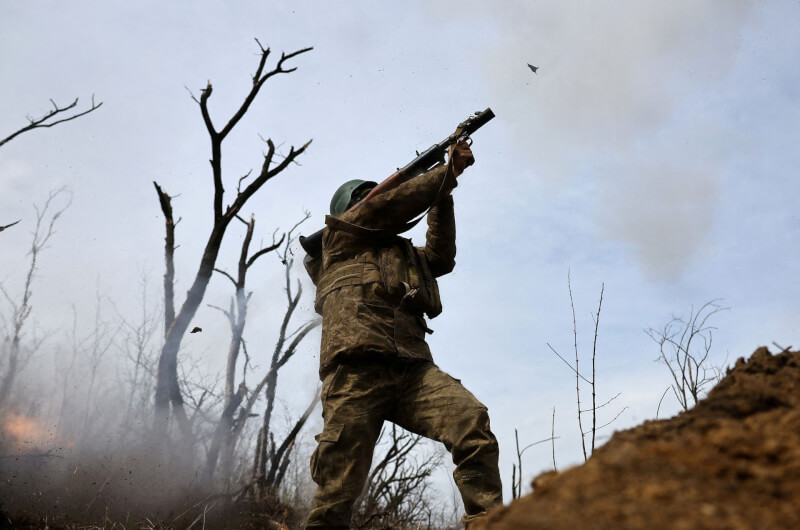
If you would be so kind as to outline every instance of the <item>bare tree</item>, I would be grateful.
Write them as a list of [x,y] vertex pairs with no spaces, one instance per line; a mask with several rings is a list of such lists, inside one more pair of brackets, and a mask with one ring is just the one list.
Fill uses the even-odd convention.
[[[0,139],[0,148],[11,140],[20,135],[38,128],[48,128],[77,118],[85,115],[99,108],[103,103],[95,103],[93,95],[90,108],[81,112],[70,113],[78,104],[78,97],[69,105],[62,107],[57,104],[51,98],[50,101],[53,107],[50,111],[38,118],[27,116],[28,121],[28,125],[24,126],[2,139]],[[20,220],[4,225],[0,226],[0,232],[12,227],[20,222]]]
[[102,300],[99,291],[96,295],[96,302],[93,328],[88,337],[87,360],[88,381],[85,386],[86,390],[86,397],[82,423],[83,427],[81,432],[84,438],[90,436],[90,429],[91,423],[90,414],[92,402],[96,402],[95,386],[99,368],[104,358],[113,345],[121,325],[115,326],[104,318],[101,304]]
[[[8,331],[7,346],[4,356],[5,371],[0,379],[0,407],[5,405],[19,371],[42,343],[38,340],[34,340],[30,348],[24,350],[21,343],[25,333],[26,325],[31,315],[32,308],[33,285],[38,269],[40,256],[56,232],[55,226],[61,216],[71,204],[72,195],[65,187],[50,192],[42,208],[35,205],[36,222],[29,252],[30,260],[22,291],[21,299],[15,300],[1,283],[0,290],[11,308],[11,320]],[[58,201],[63,198],[67,202],[57,207]]]
[[65,425],[73,423],[66,417],[71,413],[72,401],[72,396],[70,385],[74,383],[75,379],[73,375],[80,353],[85,345],[86,338],[79,337],[78,330],[78,319],[77,310],[74,303],[71,308],[72,312],[72,324],[70,336],[70,346],[68,354],[59,351],[56,356],[57,368],[56,374],[61,378],[61,404],[56,429],[59,433],[66,430]]
[[424,438],[401,429],[392,423],[390,428],[383,429],[377,447],[387,446],[381,458],[373,465],[368,477],[365,488],[354,507],[353,526],[362,529],[373,528],[392,529],[415,528],[434,528],[433,520],[441,511],[441,506],[432,500],[436,498],[431,491],[430,477],[442,464],[442,451],[422,453],[420,445]]
[[[291,247],[294,241],[294,231],[311,216],[307,211],[305,216],[276,242],[274,233],[272,244],[250,255],[250,247],[255,227],[255,219],[252,215],[249,221],[240,220],[246,225],[246,231],[239,258],[236,277],[221,269],[214,270],[231,281],[234,287],[234,294],[227,310],[213,305],[227,317],[231,331],[231,338],[228,351],[222,414],[216,426],[208,452],[205,477],[207,483],[212,480],[219,460],[219,474],[229,486],[235,449],[243,431],[246,421],[253,415],[252,410],[262,392],[266,388],[266,423],[259,430],[252,484],[255,495],[265,495],[270,488],[276,488],[282,481],[296,437],[318,400],[318,396],[314,397],[306,411],[290,430],[288,435],[280,445],[276,445],[271,427],[271,418],[275,400],[278,371],[292,358],[300,343],[314,327],[319,326],[319,318],[304,323],[293,333],[289,334],[289,328],[302,294],[302,288],[299,282],[294,292],[291,272],[294,262]],[[252,293],[247,291],[246,283],[247,273],[256,260],[283,246],[280,259],[284,267],[286,285],[287,307],[271,361],[270,369],[253,391],[249,391],[246,384],[247,369],[252,367],[244,336],[248,306]],[[241,381],[236,385],[237,362],[242,351],[245,355]]]
[[[206,480],[210,481],[213,477],[221,446],[232,446],[233,423],[235,414],[247,392],[244,378],[235,392],[234,390],[237,364],[244,340],[243,336],[246,323],[248,305],[253,291],[246,292],[246,284],[247,272],[257,259],[277,249],[285,238],[285,234],[278,242],[273,241],[272,245],[261,249],[250,256],[250,247],[255,227],[255,217],[251,216],[250,221],[237,217],[247,227],[239,259],[236,278],[220,268],[215,270],[230,280],[234,286],[234,295],[231,299],[229,309],[227,310],[213,306],[224,313],[229,323],[231,331],[231,338],[228,349],[222,414],[216,428],[211,446],[208,453],[206,469]],[[226,478],[230,469],[223,469]],[[242,374],[246,375],[246,364]]]
[[305,410],[297,420],[280,445],[275,443],[273,431],[265,429],[263,425],[259,431],[255,455],[254,468],[256,474],[253,480],[255,499],[260,500],[275,495],[283,480],[290,461],[291,454],[300,431],[304,426],[322,396],[318,389]]
[[60,106],[52,99],[49,100],[53,108],[39,118],[27,117],[29,123],[2,139],[0,139],[0,147],[21,134],[40,128],[48,128],[66,122],[70,121],[90,113],[99,108],[103,103],[95,103],[94,96],[92,96],[90,109],[78,112],[69,112],[77,107],[79,100],[77,97],[71,104],[64,106]]
[[[213,207],[213,225],[206,241],[205,248],[192,284],[179,311],[175,312],[172,296],[172,283],[165,274],[165,340],[159,359],[155,396],[154,433],[156,440],[163,440],[166,434],[170,415],[170,407],[185,438],[190,434],[177,374],[177,359],[181,341],[201,303],[215,267],[221,244],[229,224],[239,213],[247,201],[268,181],[283,171],[307,149],[310,141],[298,149],[291,147],[288,153],[276,162],[276,147],[271,139],[267,139],[268,149],[259,172],[254,179],[244,185],[250,173],[239,179],[234,199],[228,206],[224,206],[224,190],[222,168],[222,143],[245,115],[266,81],[275,75],[293,72],[296,68],[284,68],[285,62],[313,48],[306,48],[282,55],[273,69],[265,72],[265,67],[271,51],[257,42],[260,49],[260,59],[252,80],[251,88],[238,109],[220,130],[215,126],[210,115],[208,105],[213,89],[210,81],[199,98],[192,98],[198,103],[211,143],[211,165],[214,190]],[[166,194],[155,184],[167,225],[166,261],[168,274],[174,251],[174,226],[171,207],[167,210],[164,206]],[[171,312],[175,317],[169,318]]]
[[[550,438],[543,439],[529,444],[520,449],[519,438],[517,429],[515,427],[515,439],[517,460],[517,464],[512,464],[512,500],[521,497],[522,487],[522,473],[523,469],[522,462],[522,457],[526,450],[537,445],[550,441],[552,442],[559,437],[554,437],[554,424],[555,410],[554,408],[553,419],[553,430]],[[553,456],[554,462],[554,469],[555,467],[555,456]]]
[[57,357],[56,379],[60,379],[61,385],[60,408],[56,430],[82,444],[93,438],[109,424],[112,417],[106,413],[118,396],[119,385],[105,376],[109,372],[103,366],[106,356],[116,345],[116,338],[121,328],[121,323],[107,319],[105,305],[107,298],[102,296],[98,287],[95,297],[94,315],[90,327],[84,332],[80,331],[78,311],[73,304],[72,309],[72,325],[69,337],[70,346],[67,352],[60,353]]
[[[604,292],[604,283],[601,288],[597,312],[591,315],[594,326],[591,379],[587,378],[580,372],[579,365],[580,358],[578,344],[577,321],[571,283],[570,273],[568,271],[568,287],[572,312],[575,361],[574,366],[562,356],[547,342],[547,346],[575,373],[576,386],[577,417],[584,459],[586,461],[595,448],[597,431],[611,424],[628,408],[627,406],[620,410],[613,419],[601,426],[597,426],[597,411],[614,401],[620,394],[616,395],[601,405],[597,405],[596,378],[596,366],[597,344],[599,333],[599,322]],[[591,407],[585,409],[581,409],[581,380],[591,387],[592,400]],[[588,430],[584,430],[582,417],[586,413],[591,413],[591,426]],[[587,452],[586,435],[591,435],[590,448]]]
[[307,212],[305,218],[295,225],[287,234],[281,255],[281,261],[284,266],[285,293],[287,305],[272,356],[269,370],[254,391],[246,407],[241,410],[238,422],[243,423],[252,408],[254,401],[263,390],[266,402],[261,428],[259,431],[253,470],[257,497],[265,496],[278,487],[284,475],[290,453],[295,439],[320,397],[317,391],[307,408],[288,435],[280,445],[275,444],[271,425],[279,371],[295,354],[299,345],[310,332],[321,324],[320,318],[313,318],[303,323],[294,331],[290,333],[290,327],[303,292],[301,281],[297,280],[295,289],[292,285],[292,272],[294,261],[291,246],[294,241],[294,231],[310,216]]
[[718,380],[721,374],[720,368],[709,364],[709,360],[715,327],[709,325],[709,319],[714,315],[730,308],[721,306],[718,300],[712,300],[702,305],[696,313],[692,305],[688,318],[674,317],[661,328],[649,328],[644,330],[649,337],[659,345],[659,360],[666,365],[673,380],[672,391],[685,412],[696,404],[708,385]]
[[[148,278],[143,274],[140,281],[141,289],[139,315],[136,320],[130,321],[114,306],[123,336],[120,346],[120,350],[130,364],[128,371],[120,385],[121,388],[126,388],[128,393],[126,400],[126,411],[121,423],[126,429],[131,426],[135,414],[143,414],[151,397],[156,374],[156,345],[154,339],[159,324],[158,309],[151,307],[148,301]],[[141,422],[144,418],[140,416],[136,418]]]
[[182,395],[186,397],[186,402],[190,439],[202,443],[207,454],[210,444],[211,434],[217,422],[212,411],[218,410],[222,403],[223,395],[220,389],[224,377],[219,373],[210,373],[205,368],[206,363],[203,355],[195,356],[187,355],[181,357],[178,361],[179,385]]

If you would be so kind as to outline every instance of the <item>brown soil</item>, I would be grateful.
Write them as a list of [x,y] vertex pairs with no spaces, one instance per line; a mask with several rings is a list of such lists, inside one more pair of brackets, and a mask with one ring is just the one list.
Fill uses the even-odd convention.
[[586,464],[557,474],[552,472],[541,475],[532,481],[534,492],[491,514],[481,530],[569,529],[800,529],[800,352],[784,352],[773,356],[766,348],[759,348],[748,361],[740,359],[719,384],[693,409],[669,420],[651,421],[632,429],[616,433],[606,445],[598,449]]

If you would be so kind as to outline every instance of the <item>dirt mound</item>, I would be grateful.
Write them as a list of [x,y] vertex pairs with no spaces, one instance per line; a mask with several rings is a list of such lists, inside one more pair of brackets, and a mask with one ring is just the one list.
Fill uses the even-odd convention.
[[617,433],[606,445],[598,449],[585,465],[559,473],[544,473],[533,481],[534,492],[491,514],[482,530],[569,529],[662,529],[779,529],[800,528],[800,352],[784,352],[773,356],[766,348],[759,348],[748,361],[740,359],[719,384],[692,410],[669,420],[651,421],[633,429]]

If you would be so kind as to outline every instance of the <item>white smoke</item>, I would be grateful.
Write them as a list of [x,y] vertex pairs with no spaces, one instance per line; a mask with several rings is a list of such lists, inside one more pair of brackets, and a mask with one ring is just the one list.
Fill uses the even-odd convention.
[[[719,138],[732,139],[726,132],[727,125],[704,113],[712,92],[719,91],[737,56],[740,34],[751,12],[751,3],[742,1],[723,2],[686,0],[670,2],[585,1],[565,2],[554,1],[493,3],[469,2],[439,13],[448,18],[459,12],[484,19],[485,32],[492,32],[491,44],[482,48],[481,65],[485,72],[490,100],[498,115],[510,128],[515,152],[523,152],[539,177],[553,186],[582,185],[588,179],[596,180],[596,222],[600,232],[629,246],[640,261],[644,273],[655,280],[675,276],[704,244],[712,224],[724,154],[732,145],[720,145]],[[527,63],[540,67],[536,75],[527,68]]]

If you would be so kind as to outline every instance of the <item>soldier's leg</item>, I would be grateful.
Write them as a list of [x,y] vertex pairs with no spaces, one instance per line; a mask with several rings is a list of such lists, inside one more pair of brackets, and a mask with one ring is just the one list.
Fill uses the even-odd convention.
[[502,488],[498,465],[499,450],[495,436],[491,433],[487,408],[456,379],[441,370],[433,363],[421,362],[410,365],[403,380],[395,418],[397,423],[408,430],[442,442],[451,454],[456,468],[453,475],[462,497],[466,511],[465,522],[469,522],[484,515],[491,508],[502,503]]
[[376,363],[362,366],[342,365],[324,379],[322,395],[324,426],[322,433],[316,436],[318,445],[311,458],[311,476],[318,486],[305,529],[345,529],[350,527],[353,504],[362,491],[372,461],[373,451],[394,392],[388,387],[393,383]]

